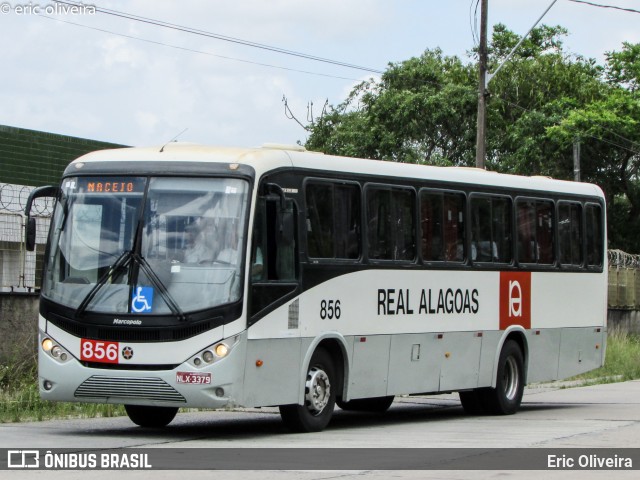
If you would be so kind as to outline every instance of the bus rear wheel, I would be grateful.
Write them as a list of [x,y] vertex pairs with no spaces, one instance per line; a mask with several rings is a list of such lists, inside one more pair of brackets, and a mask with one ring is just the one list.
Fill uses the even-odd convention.
[[508,340],[505,343],[500,354],[495,388],[481,389],[482,403],[487,413],[497,415],[507,415],[516,413],[520,406],[524,390],[524,360],[522,351],[518,343],[513,340]]
[[317,432],[323,430],[328,424],[332,416],[336,400],[335,369],[333,360],[326,350],[319,348],[314,353],[310,361],[305,381],[305,388],[304,405],[281,405],[279,408],[282,419],[286,427],[293,432]]
[[169,424],[175,417],[178,411],[178,407],[160,407],[152,406],[124,405],[125,409],[128,416],[132,422],[139,426],[149,428],[162,428]]

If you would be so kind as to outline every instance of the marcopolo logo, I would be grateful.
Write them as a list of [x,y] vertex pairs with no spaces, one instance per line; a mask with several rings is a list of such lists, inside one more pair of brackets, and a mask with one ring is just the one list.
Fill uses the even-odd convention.
[[527,329],[531,328],[531,272],[500,272],[500,329],[505,329],[512,325],[520,325]]

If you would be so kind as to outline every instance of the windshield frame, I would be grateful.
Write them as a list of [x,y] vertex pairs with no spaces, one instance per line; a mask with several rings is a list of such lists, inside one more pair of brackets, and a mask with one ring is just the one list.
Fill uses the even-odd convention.
[[[255,174],[253,168],[241,165],[218,164],[194,162],[171,162],[161,168],[150,168],[149,162],[127,162],[127,168],[123,170],[123,162],[109,162],[109,169],[103,168],[108,164],[101,164],[100,167],[92,165],[80,174],[77,170],[65,173],[62,184],[72,178],[101,176],[105,178],[144,177],[147,183],[139,211],[140,221],[144,217],[148,202],[148,189],[152,178],[158,178],[242,180],[246,182],[241,203],[242,214],[244,218],[240,219],[241,236],[238,247],[239,291],[237,298],[229,303],[207,306],[201,309],[183,312],[180,308],[176,309],[170,306],[171,300],[167,300],[166,294],[157,293],[169,306],[168,311],[141,314],[132,312],[130,307],[123,313],[93,311],[85,305],[79,310],[72,305],[67,305],[49,296],[43,284],[41,308],[41,313],[60,315],[69,320],[80,320],[84,323],[92,324],[115,325],[116,320],[140,319],[144,326],[162,326],[201,321],[207,319],[213,319],[213,325],[221,325],[233,321],[241,316],[246,295],[246,259],[249,242],[249,221],[252,205]],[[56,204],[49,234],[43,268],[46,276],[50,274],[52,257],[58,248],[60,232],[55,226],[66,223],[68,214],[69,202],[63,191]],[[145,260],[140,255],[142,246],[139,238],[134,241],[132,260],[127,263],[136,264],[136,270],[145,270]],[[162,289],[152,278],[148,279],[161,293]]]

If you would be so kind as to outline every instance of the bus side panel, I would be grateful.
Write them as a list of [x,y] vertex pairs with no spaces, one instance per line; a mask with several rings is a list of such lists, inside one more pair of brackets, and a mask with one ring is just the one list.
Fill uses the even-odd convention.
[[499,345],[504,334],[504,331],[496,330],[486,330],[482,332],[482,345],[481,349],[478,376],[478,387],[486,387],[491,386],[495,376],[496,353]]
[[527,331],[527,340],[529,347],[529,356],[527,378],[527,383],[555,380],[558,379],[558,365],[560,353],[561,333],[562,329],[540,329]]
[[298,403],[300,365],[302,361],[300,338],[282,338],[278,339],[248,340],[247,345],[247,352],[244,385],[244,398],[242,404],[247,407],[254,406],[266,406],[292,404]]
[[478,381],[478,375],[482,338],[474,331],[468,332],[454,332],[446,333],[438,341],[442,343],[443,355],[441,356],[440,379],[439,391],[445,391],[473,388],[477,387]]
[[602,365],[603,361],[604,346],[606,331],[602,328],[584,327],[586,328],[571,328],[563,329],[561,335],[561,340],[560,357],[558,371],[558,377],[562,379],[598,368]]
[[391,355],[389,365],[389,376],[387,394],[393,395],[422,392],[434,392],[438,390],[440,374],[440,363],[443,356],[441,345],[436,340],[437,335],[432,333],[417,334],[395,335],[391,337]]
[[457,332],[396,335],[391,337],[391,353],[389,365],[388,395],[443,391],[459,389],[477,388],[480,372],[489,371],[483,375],[490,386],[497,341],[491,342],[491,346],[487,348],[491,355],[486,355],[486,369],[479,368],[484,341],[477,331]]
[[389,356],[391,341],[391,335],[374,335],[372,336],[355,337],[353,345],[352,363],[349,378],[349,399],[385,396],[387,392],[389,369]]

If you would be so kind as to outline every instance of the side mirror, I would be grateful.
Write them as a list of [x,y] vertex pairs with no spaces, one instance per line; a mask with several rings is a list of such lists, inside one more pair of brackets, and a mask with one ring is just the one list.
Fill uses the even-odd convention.
[[27,251],[34,251],[36,242],[36,219],[29,217],[26,222],[25,231],[25,247]]
[[60,192],[60,188],[56,186],[42,186],[34,189],[29,195],[25,209],[26,220],[25,229],[25,247],[27,251],[32,251],[35,249],[36,239],[36,219],[31,217],[31,211],[34,201],[39,198],[48,197],[53,197],[57,198]]

